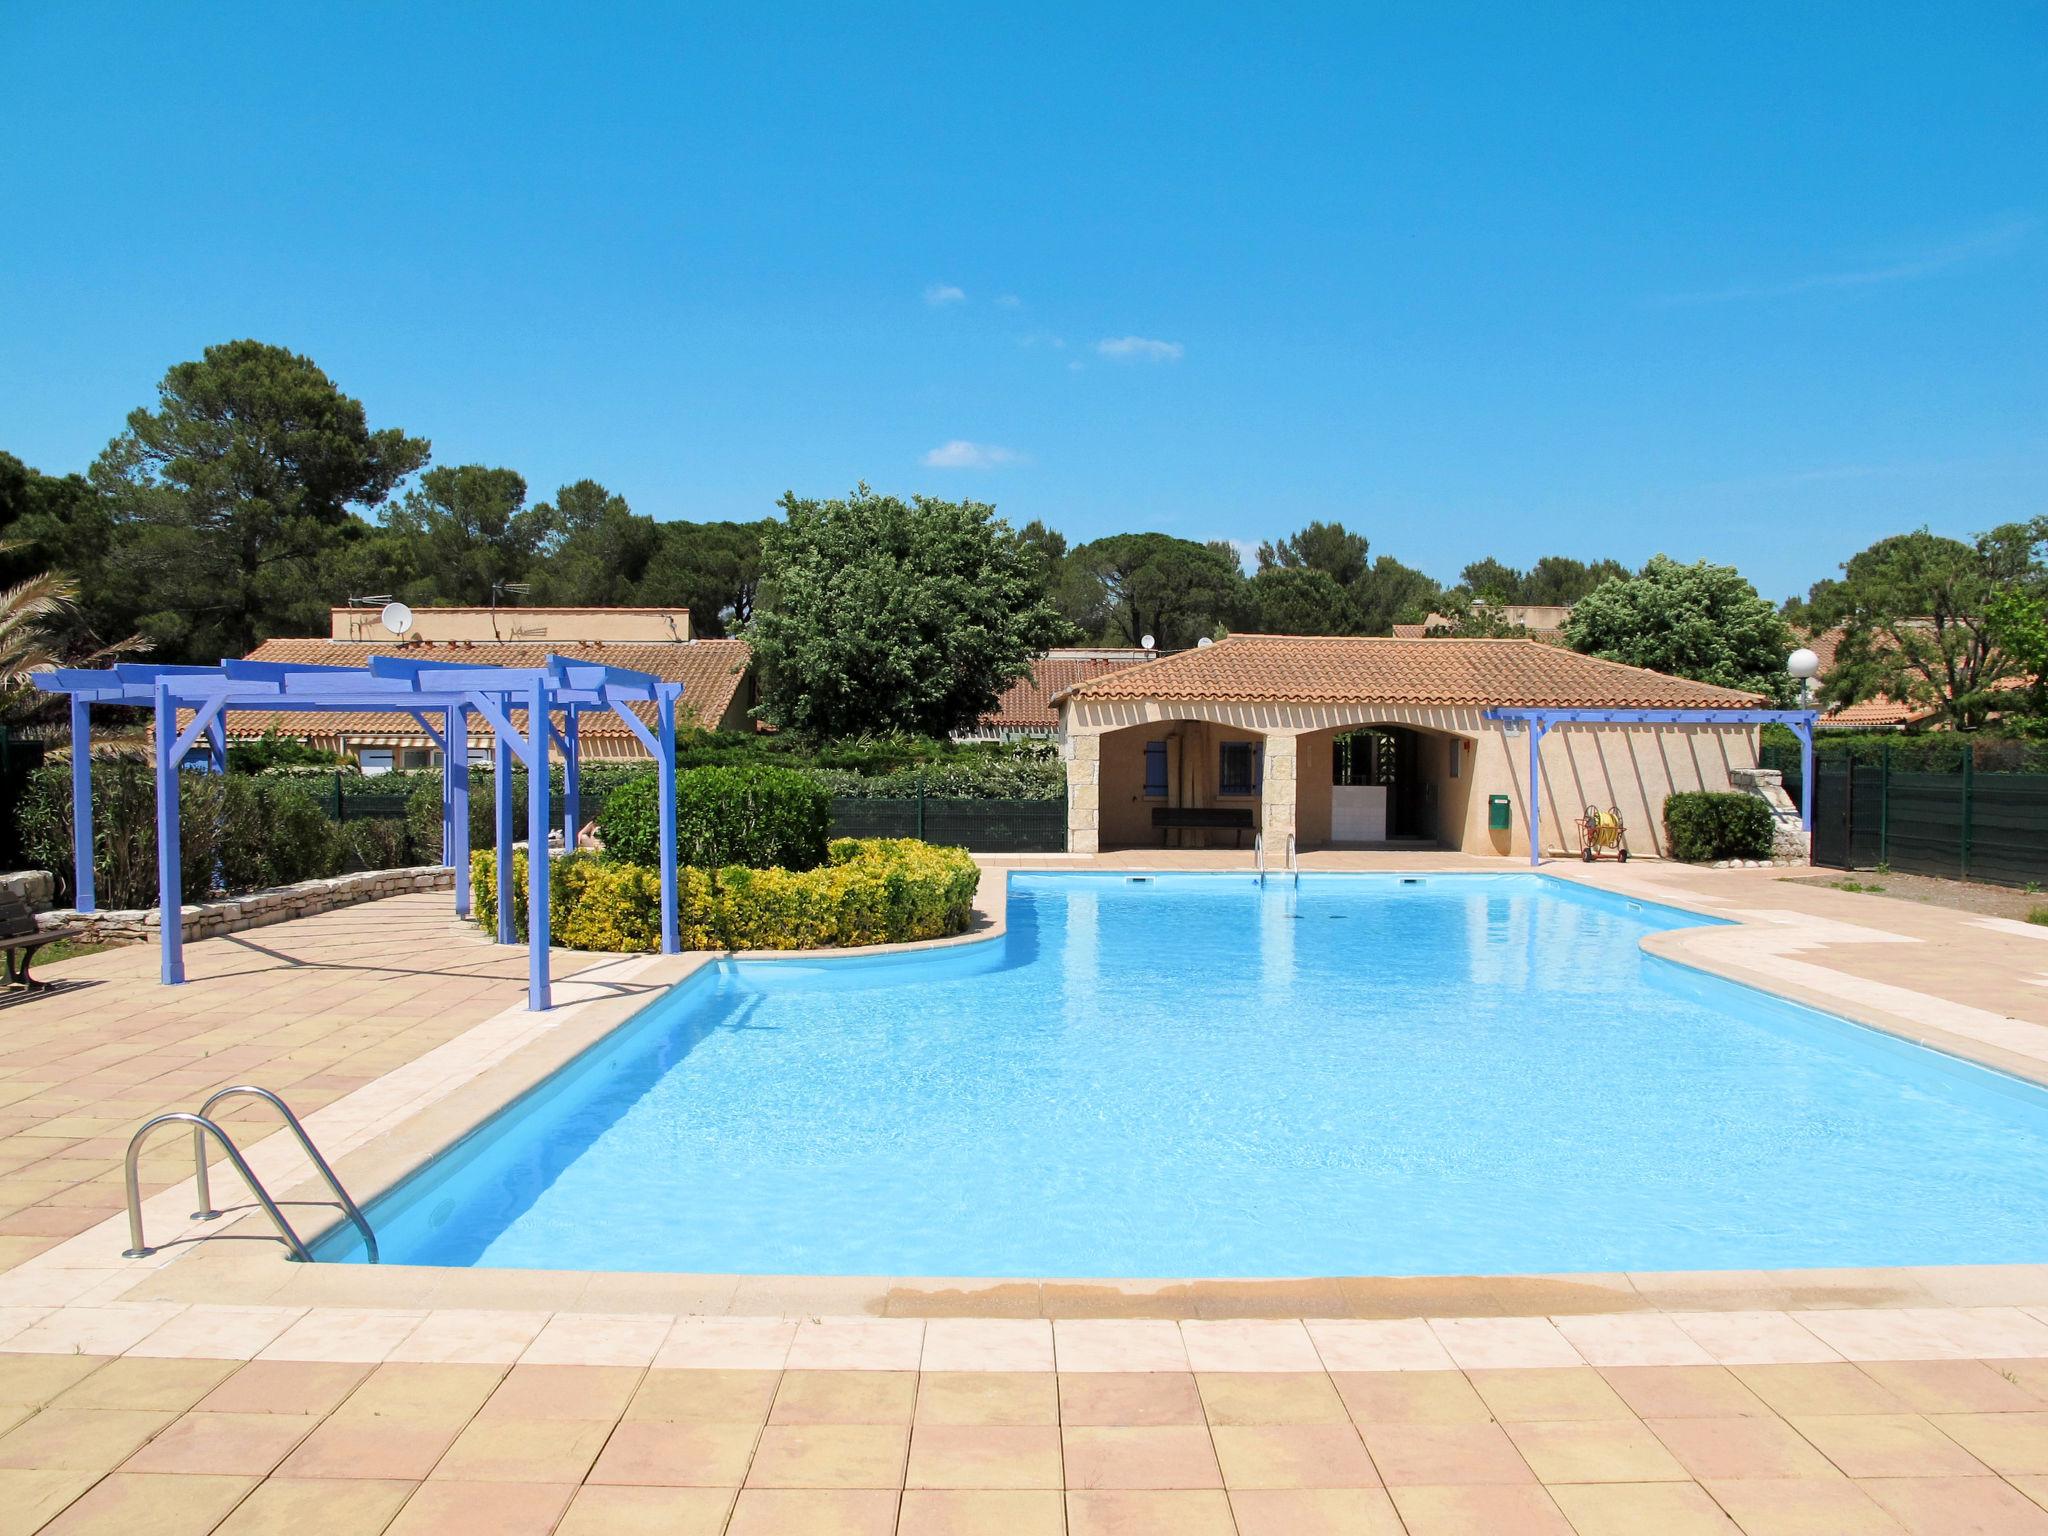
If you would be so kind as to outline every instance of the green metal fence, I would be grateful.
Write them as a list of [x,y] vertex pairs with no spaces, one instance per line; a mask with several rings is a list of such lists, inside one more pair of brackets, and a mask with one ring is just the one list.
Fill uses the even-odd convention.
[[909,837],[980,852],[1060,852],[1066,849],[1067,809],[1065,800],[1002,800],[944,799],[923,796],[901,799],[834,798],[832,835],[843,837]]
[[[1876,868],[2017,886],[2048,882],[2048,773],[1985,772],[1967,744],[1954,755],[1952,771],[1929,771],[1918,753],[1909,769],[1897,763],[1890,749],[1857,755],[1824,753],[1816,763],[1813,851],[1816,864],[1845,869]],[[1783,769],[1789,794],[1799,794],[1796,753],[1788,765],[1777,752],[1766,751],[1764,765]]]

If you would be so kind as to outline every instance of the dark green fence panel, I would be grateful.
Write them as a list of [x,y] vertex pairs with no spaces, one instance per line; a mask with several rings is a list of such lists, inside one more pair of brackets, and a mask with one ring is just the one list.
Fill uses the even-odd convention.
[[2048,774],[1976,774],[1972,788],[1969,864],[1970,878],[2015,886],[2038,883],[2048,887]]
[[833,835],[840,837],[919,837],[936,844],[965,847],[976,852],[1058,852],[1066,850],[1066,805],[1064,800],[1003,800],[838,798],[833,801]]
[[1875,761],[1849,761],[1845,755],[1824,756],[1817,765],[1814,855],[1816,864],[1843,869],[1888,868],[1899,872],[2013,885],[2048,884],[2048,774],[1986,772],[1959,756],[1956,772],[1904,771],[1882,755]]

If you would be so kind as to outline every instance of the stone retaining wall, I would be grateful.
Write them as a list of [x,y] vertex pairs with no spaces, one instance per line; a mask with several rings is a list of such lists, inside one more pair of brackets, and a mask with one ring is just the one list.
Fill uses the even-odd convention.
[[[183,936],[187,942],[278,923],[368,901],[410,892],[453,889],[453,870],[440,865],[356,873],[248,893],[223,900],[183,906]],[[76,925],[87,930],[78,937],[81,942],[114,943],[156,941],[161,923],[158,909],[106,910],[83,914],[68,909],[40,913],[37,923],[46,928]]]
[[42,870],[23,870],[19,871],[0,872],[0,889],[23,899],[31,910],[38,912],[47,909],[55,898],[55,878],[50,872]]

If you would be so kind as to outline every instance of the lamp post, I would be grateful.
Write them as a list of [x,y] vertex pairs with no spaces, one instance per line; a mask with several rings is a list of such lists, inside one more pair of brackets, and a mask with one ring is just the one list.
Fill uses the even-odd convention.
[[1819,656],[1811,648],[1802,647],[1792,652],[1787,658],[1786,669],[1791,676],[1799,681],[1799,694],[1801,706],[1811,706],[1817,674],[1820,668]]

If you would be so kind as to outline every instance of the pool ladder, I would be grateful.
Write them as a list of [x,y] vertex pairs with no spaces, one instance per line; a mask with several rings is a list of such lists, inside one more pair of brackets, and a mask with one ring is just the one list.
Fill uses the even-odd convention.
[[151,1117],[133,1134],[126,1153],[125,1174],[130,1246],[122,1256],[130,1258],[146,1257],[156,1251],[145,1243],[138,1169],[140,1151],[151,1132],[166,1124],[191,1124],[198,1209],[191,1213],[194,1220],[212,1221],[225,1213],[212,1205],[205,1137],[212,1136],[272,1222],[295,1261],[314,1262],[310,1252],[248,1164],[235,1142],[209,1114],[222,1101],[238,1097],[257,1097],[275,1108],[362,1238],[369,1262],[378,1262],[378,1245],[369,1223],[308,1136],[297,1116],[277,1094],[249,1084],[222,1088],[206,1100],[196,1113],[170,1112]]
[[[1285,847],[1286,868],[1294,887],[1298,889],[1300,876],[1296,839],[1296,835],[1291,832],[1287,835]],[[1255,859],[1260,887],[1265,886],[1267,871],[1263,832],[1255,835]]]

